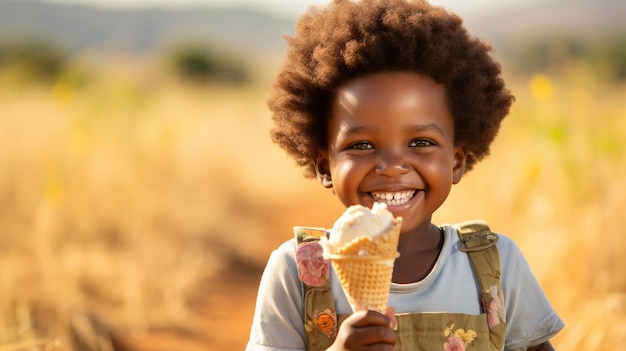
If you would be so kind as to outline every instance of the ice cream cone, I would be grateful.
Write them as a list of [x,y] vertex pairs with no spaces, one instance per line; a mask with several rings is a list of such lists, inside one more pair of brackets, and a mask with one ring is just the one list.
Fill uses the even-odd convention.
[[374,310],[384,314],[387,307],[388,297],[395,259],[398,257],[397,247],[402,222],[402,218],[396,218],[390,230],[373,238],[366,236],[359,237],[332,252],[326,253],[325,256],[330,259],[337,276],[353,310]]

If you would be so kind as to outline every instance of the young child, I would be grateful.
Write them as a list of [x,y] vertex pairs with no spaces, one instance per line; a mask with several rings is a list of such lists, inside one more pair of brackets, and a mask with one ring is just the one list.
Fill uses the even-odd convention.
[[[278,75],[269,104],[275,123],[272,138],[326,188],[330,188],[346,207],[357,204],[371,207],[376,202],[385,202],[394,216],[403,218],[398,257],[395,262],[387,314],[362,310],[353,313],[332,269],[328,275],[328,262],[318,262],[322,280],[319,284],[301,281],[295,256],[299,246],[295,239],[289,240],[272,253],[260,283],[256,309],[247,350],[303,350],[308,349],[361,350],[553,350],[549,339],[565,326],[550,305],[518,248],[509,238],[488,233],[490,239],[474,250],[461,246],[456,226],[436,226],[431,221],[432,215],[442,205],[454,185],[485,156],[514,98],[505,87],[500,75],[500,67],[490,56],[491,46],[467,34],[458,16],[419,0],[337,0],[325,7],[311,7],[298,22],[296,36],[290,38],[286,62]],[[331,308],[326,308],[314,299],[308,299],[309,283],[332,295]],[[487,278],[474,265],[481,266],[476,259],[495,266]],[[484,279],[495,279],[493,284],[484,288]],[[477,259],[471,251],[484,255]]]

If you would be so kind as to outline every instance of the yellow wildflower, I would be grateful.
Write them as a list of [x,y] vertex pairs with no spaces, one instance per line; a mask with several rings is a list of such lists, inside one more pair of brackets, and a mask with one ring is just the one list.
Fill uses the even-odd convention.
[[444,331],[444,336],[448,337],[449,336],[452,334],[452,330],[454,326],[454,324],[449,325],[451,326],[445,328]]
[[468,344],[472,343],[475,338],[476,338],[477,334],[474,330],[468,329],[466,332],[465,330],[460,328],[455,331],[455,335],[462,339],[466,344]]
[[552,98],[554,94],[554,89],[553,84],[549,76],[545,74],[536,74],[531,77],[529,84],[531,94],[537,101],[544,101],[548,100]]

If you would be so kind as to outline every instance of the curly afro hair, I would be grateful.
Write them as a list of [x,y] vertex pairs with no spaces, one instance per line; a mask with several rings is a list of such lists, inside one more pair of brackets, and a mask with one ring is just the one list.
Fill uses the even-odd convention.
[[466,170],[470,170],[480,160],[489,154],[489,148],[499,129],[502,119],[507,115],[514,98],[504,86],[500,66],[491,56],[492,47],[487,43],[471,36],[463,26],[461,17],[419,0],[336,0],[326,7],[310,7],[297,23],[295,36],[286,38],[289,45],[285,62],[276,79],[268,105],[275,123],[271,138],[293,157],[298,164],[305,167],[307,177],[314,176],[314,164],[320,151],[326,148],[327,126],[336,89],[352,79],[374,73],[387,72],[412,72],[427,76],[445,87],[455,126],[455,144],[465,147],[467,158]]

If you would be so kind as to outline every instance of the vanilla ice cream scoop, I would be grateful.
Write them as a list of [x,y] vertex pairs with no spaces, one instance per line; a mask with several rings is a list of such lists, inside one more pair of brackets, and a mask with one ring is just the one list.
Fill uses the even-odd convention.
[[394,224],[394,217],[387,209],[387,204],[375,202],[371,210],[363,205],[354,205],[349,207],[344,213],[335,223],[329,235],[329,244],[335,247],[341,247],[361,236],[366,236],[373,238],[390,230]]
[[324,236],[319,240],[324,250],[324,258],[331,260],[332,266],[351,306],[354,311],[371,309],[384,314],[386,310],[395,260],[399,255],[397,249],[402,222],[402,217],[394,218],[384,203],[374,203],[372,210],[360,205],[350,206],[335,223],[328,237]]

